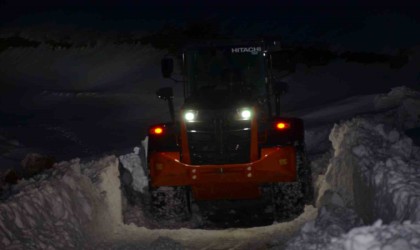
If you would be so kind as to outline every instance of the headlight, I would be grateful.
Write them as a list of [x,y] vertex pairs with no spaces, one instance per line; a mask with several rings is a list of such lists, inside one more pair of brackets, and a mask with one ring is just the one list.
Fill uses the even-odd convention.
[[252,113],[251,109],[247,108],[242,108],[244,109],[239,109],[238,111],[240,121],[241,120],[250,120],[252,115]]
[[184,115],[184,119],[188,122],[192,122],[196,120],[197,118],[197,111],[187,110],[189,111],[185,111]]
[[241,116],[244,120],[248,120],[251,116],[251,111],[249,110],[242,110],[241,112]]

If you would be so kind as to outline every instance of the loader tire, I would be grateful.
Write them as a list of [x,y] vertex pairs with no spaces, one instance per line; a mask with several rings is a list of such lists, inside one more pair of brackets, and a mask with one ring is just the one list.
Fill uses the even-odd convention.
[[298,171],[299,181],[301,185],[302,192],[304,196],[303,198],[306,205],[314,205],[314,189],[313,185],[312,172],[309,160],[307,159],[306,154],[303,148],[303,147],[297,149],[297,157]]
[[187,187],[161,187],[157,188],[151,188],[150,193],[151,203],[150,201],[151,209],[150,211],[155,219],[175,220],[179,221],[188,220],[191,216],[191,212],[189,203],[189,193]]
[[304,148],[297,146],[297,159],[298,181],[290,183],[276,183],[271,186],[274,211],[274,216],[277,221],[285,221],[299,216],[304,210],[305,204],[313,204],[313,190],[311,170],[305,154]]
[[277,183],[272,185],[273,200],[274,212],[274,216],[275,220],[279,222],[287,220],[292,219],[300,215],[304,210],[305,203],[304,201],[300,183],[296,182],[297,183]]

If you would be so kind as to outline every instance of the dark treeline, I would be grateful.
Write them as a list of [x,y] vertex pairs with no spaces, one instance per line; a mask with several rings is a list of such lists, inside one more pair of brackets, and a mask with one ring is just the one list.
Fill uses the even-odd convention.
[[[387,64],[390,68],[397,69],[405,65],[408,61],[409,52],[405,49],[401,49],[397,55],[381,54],[381,53],[349,51],[339,53],[331,50],[324,46],[308,46],[289,44],[283,44],[284,50],[273,53],[273,67],[283,69],[288,67],[293,71],[293,65],[302,64],[310,67],[327,65],[333,61],[340,59],[349,62],[365,64],[375,64],[373,63]],[[222,33],[219,24],[212,22],[192,22],[184,26],[167,25],[154,33],[145,36],[121,35],[114,40],[114,45],[150,45],[158,49],[166,50],[170,53],[175,54],[180,51],[184,45],[192,41],[216,39],[229,39],[233,37]],[[0,38],[0,53],[10,48],[30,47],[35,48],[42,44],[46,45],[52,49],[65,49],[95,47],[97,43],[94,41],[73,43],[70,37],[65,37],[57,39],[52,39],[47,37],[42,41],[28,39],[17,34],[12,36],[4,38]]]

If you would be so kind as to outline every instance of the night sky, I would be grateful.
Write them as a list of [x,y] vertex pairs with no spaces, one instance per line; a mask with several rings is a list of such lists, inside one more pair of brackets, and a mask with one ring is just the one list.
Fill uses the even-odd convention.
[[[167,107],[154,96],[155,88],[174,83],[160,77],[160,55],[167,47],[157,48],[155,58],[142,53],[143,45],[134,46],[137,53],[127,53],[124,48],[131,48],[129,43],[117,46],[121,38],[137,38],[162,33],[162,28],[166,26],[181,30],[194,22],[217,27],[217,32],[230,37],[243,37],[250,38],[270,36],[278,38],[285,44],[299,49],[311,46],[324,49],[327,56],[331,56],[328,68],[321,59],[313,64],[300,49],[297,57],[298,73],[291,81],[291,90],[284,99],[289,111],[355,95],[385,92],[396,85],[418,86],[419,75],[416,71],[415,65],[405,71],[399,71],[411,54],[410,49],[420,46],[420,4],[399,2],[389,4],[382,1],[366,3],[350,1],[279,1],[197,1],[193,4],[188,1],[122,1],[26,1],[0,0],[0,46],[5,51],[0,81],[0,100],[6,105],[1,105],[0,115],[7,115],[11,129],[20,142],[37,147],[51,147],[57,157],[63,152],[55,152],[58,144],[74,147],[67,151],[72,156],[91,155],[90,151],[80,152],[83,148],[58,136],[60,142],[45,142],[37,138],[52,132],[44,128],[32,128],[41,124],[65,128],[77,135],[87,148],[92,148],[99,152],[117,148],[130,148],[137,143],[152,122],[161,122],[161,117],[167,117]],[[45,91],[75,93],[82,91],[103,94],[107,98],[75,98],[67,102],[53,96],[39,96]],[[25,47],[15,43],[12,36],[30,43],[40,44],[40,48],[32,50],[17,49],[17,53],[34,53],[16,57],[8,48]],[[372,59],[370,52],[375,52],[371,68],[356,59],[346,65],[340,63],[359,53],[364,58]],[[399,56],[406,61],[390,70],[390,60]],[[58,43],[73,49],[65,50],[56,50],[54,43]],[[381,65],[382,69],[378,70],[376,57],[385,58]],[[150,112],[149,105],[156,105],[157,112]],[[24,124],[23,132],[16,128],[15,124]],[[176,33],[164,38],[171,43]],[[180,84],[176,98],[182,99]],[[138,93],[140,96],[122,95],[126,93]],[[61,105],[51,105],[50,100],[54,100]],[[346,57],[338,57],[347,52],[352,52]],[[78,50],[84,46],[89,46],[86,51]],[[113,92],[122,94],[112,96]],[[46,51],[43,46],[50,46]],[[201,29],[209,28],[204,25]]]
[[392,2],[380,1],[370,1],[366,3],[359,1],[315,1],[241,1],[188,1],[166,1],[160,0],[147,2],[143,1],[99,1],[20,1],[2,0],[0,6],[1,26],[3,30],[16,32],[23,29],[40,28],[54,30],[92,30],[99,32],[127,33],[132,32],[155,32],[166,24],[182,26],[192,22],[205,21],[218,23],[225,33],[232,33],[236,36],[248,36],[265,35],[282,36],[284,40],[292,43],[319,44],[335,45],[353,50],[362,50],[391,49],[403,47],[409,47],[420,43],[420,5],[414,1],[396,1]]

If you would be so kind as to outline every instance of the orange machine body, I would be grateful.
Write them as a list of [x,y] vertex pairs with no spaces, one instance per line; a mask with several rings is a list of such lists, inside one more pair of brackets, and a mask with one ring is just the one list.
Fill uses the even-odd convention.
[[257,199],[261,196],[260,189],[261,185],[278,182],[291,182],[296,181],[297,176],[296,169],[296,152],[293,146],[262,148],[260,158],[249,163],[237,164],[213,165],[192,165],[180,162],[180,153],[176,152],[155,152],[149,155],[149,167],[152,187],[167,186],[191,186],[193,197],[197,200],[239,199]]

